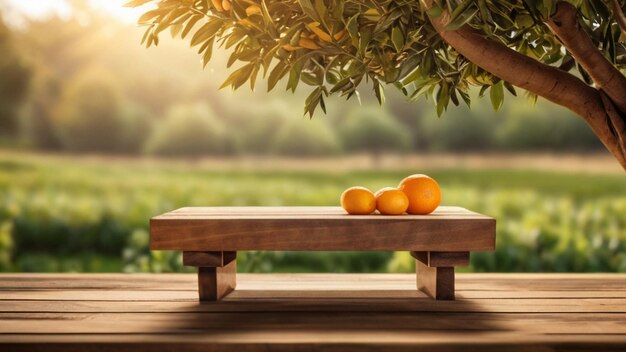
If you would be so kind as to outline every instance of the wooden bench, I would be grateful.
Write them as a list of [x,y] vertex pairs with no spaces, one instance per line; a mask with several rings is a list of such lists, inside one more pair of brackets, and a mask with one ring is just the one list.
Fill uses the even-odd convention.
[[183,250],[183,265],[198,267],[198,291],[200,301],[216,301],[222,299],[236,288],[236,251],[257,250],[280,251],[410,251],[416,260],[417,288],[435,299],[453,300],[455,296],[454,267],[468,265],[470,251],[495,251],[495,219],[458,207],[441,207],[428,215],[385,216],[376,214],[364,216],[347,215],[340,207],[190,207],[178,209],[155,217],[150,220],[150,249],[155,250]]

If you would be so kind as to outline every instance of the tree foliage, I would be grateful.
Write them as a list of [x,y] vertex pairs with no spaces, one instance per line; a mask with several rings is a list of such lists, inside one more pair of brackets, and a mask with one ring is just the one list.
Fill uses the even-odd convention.
[[2,21],[0,16],[0,134],[8,134],[15,131],[17,127],[17,111],[22,101],[25,97],[28,91],[31,75],[30,69],[16,49],[9,30]]
[[[574,71],[590,84],[592,80],[544,23],[555,10],[557,0],[438,0],[427,11],[418,0],[338,0],[132,0],[127,6],[138,6],[148,3],[156,5],[138,20],[148,27],[142,41],[148,46],[158,44],[160,33],[169,28],[173,37],[190,38],[190,46],[197,47],[205,65],[209,62],[215,45],[230,51],[228,66],[233,71],[222,86],[236,89],[247,83],[253,90],[260,75],[267,79],[267,90],[272,90],[281,79],[286,79],[286,90],[295,91],[300,82],[312,88],[305,104],[305,113],[312,115],[318,106],[326,111],[325,98],[334,93],[349,98],[358,94],[357,87],[367,83],[373,90],[380,104],[384,101],[384,86],[391,83],[412,101],[424,95],[435,100],[438,114],[442,114],[450,103],[457,105],[462,101],[470,105],[469,86],[480,86],[481,95],[488,95],[495,110],[501,107],[506,91],[517,94],[513,85],[494,76],[466,59],[443,40],[428,18],[448,11],[451,17],[446,29],[455,30],[466,24],[487,36],[523,54],[566,71]],[[623,71],[626,67],[625,46],[620,40],[620,28],[612,15],[611,1],[573,0],[581,18],[580,23],[606,58]]]
[[196,156],[210,154],[225,154],[228,149],[228,142],[224,127],[210,109],[205,104],[196,104],[189,106],[176,106],[170,109],[165,119],[156,129],[147,142],[146,149],[148,153],[165,156]]
[[125,134],[126,126],[122,110],[123,104],[123,98],[113,81],[103,75],[90,73],[79,77],[73,81],[64,93],[55,118],[55,129],[60,141],[67,150],[78,152],[121,152],[125,143]]
[[410,131],[401,124],[392,116],[384,110],[373,108],[359,109],[351,113],[343,123],[339,126],[339,130],[346,149],[353,151],[363,151],[375,154],[387,151],[405,151],[410,149],[412,143]]
[[299,120],[294,120],[289,121],[281,126],[276,132],[275,139],[271,142],[273,151],[278,154],[298,157],[307,156],[325,156],[335,154],[341,151],[342,147],[333,130],[323,120],[314,121],[310,121],[306,124]]

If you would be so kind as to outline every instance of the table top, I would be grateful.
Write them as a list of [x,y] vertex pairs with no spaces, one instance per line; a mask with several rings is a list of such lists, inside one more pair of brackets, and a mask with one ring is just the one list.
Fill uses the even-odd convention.
[[495,249],[495,219],[459,207],[441,206],[429,215],[406,215],[393,216],[376,214],[368,215],[348,215],[341,207],[192,207],[182,208],[154,217],[150,221],[150,248],[157,250],[214,251],[260,250],[408,250],[417,251],[491,251]]
[[560,350],[626,350],[626,274],[457,274],[457,301],[434,301],[415,289],[415,274],[239,274],[238,289],[220,302],[198,303],[196,275],[191,274],[1,274],[0,279],[0,351],[73,351],[87,348],[91,351],[245,351],[328,350],[365,349],[373,351],[467,351],[467,344],[480,351],[513,350],[517,351]]

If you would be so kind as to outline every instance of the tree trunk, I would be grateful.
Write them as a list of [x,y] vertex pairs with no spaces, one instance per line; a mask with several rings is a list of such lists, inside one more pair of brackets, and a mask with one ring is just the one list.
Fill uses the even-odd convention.
[[[439,16],[429,18],[434,27],[445,41],[462,55],[485,70],[500,78],[569,109],[583,118],[606,147],[615,157],[626,171],[626,125],[623,114],[612,99],[615,94],[617,98],[626,97],[626,89],[619,95],[616,87],[613,93],[609,95],[588,85],[578,78],[555,67],[549,66],[522,54],[497,41],[484,37],[481,33],[466,25],[454,31],[446,31],[445,27],[451,18],[447,10]],[[432,6],[432,0],[421,0],[427,10]]]

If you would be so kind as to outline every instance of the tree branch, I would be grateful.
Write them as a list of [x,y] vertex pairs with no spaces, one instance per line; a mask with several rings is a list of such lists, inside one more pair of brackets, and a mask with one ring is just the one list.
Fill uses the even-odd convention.
[[578,63],[580,63],[590,76],[597,87],[607,94],[620,112],[626,113],[626,77],[609,61],[604,56],[594,44],[587,32],[581,27],[578,21],[578,14],[576,8],[568,2],[560,1],[554,14],[550,17],[546,23],[550,29],[558,38],[568,50]]
[[621,30],[623,36],[626,37],[626,17],[620,5],[618,0],[611,0],[612,6],[612,10],[615,18]]
[[[622,166],[626,170],[626,149],[621,142],[626,131],[619,131],[614,127],[613,118],[619,123],[622,118],[619,113],[609,116],[601,96],[602,92],[592,87],[573,75],[519,53],[500,42],[487,38],[481,33],[467,25],[451,32],[444,29],[450,20],[450,13],[445,9],[439,16],[429,16],[432,25],[446,42],[467,59],[489,72],[500,78],[571,110],[583,118],[606,147],[612,153]],[[433,0],[421,0],[425,10],[432,8]],[[614,106],[612,100],[609,105]]]
[[[528,90],[553,102],[568,108],[586,119],[591,117],[596,109],[602,106],[597,91],[576,77],[555,67],[549,66],[516,51],[497,41],[486,38],[481,33],[466,25],[454,31],[446,31],[445,27],[450,19],[450,13],[445,9],[439,17],[429,17],[430,21],[443,39],[452,47],[469,60],[492,74],[521,88]],[[421,0],[427,10],[431,7],[433,0]]]
[[622,116],[616,111],[612,101],[604,92],[601,92],[600,95],[603,103],[605,107],[605,111],[607,112],[607,124],[611,133],[615,138],[623,159],[626,160],[626,122]]

